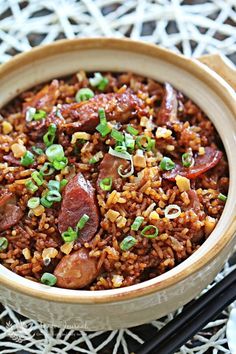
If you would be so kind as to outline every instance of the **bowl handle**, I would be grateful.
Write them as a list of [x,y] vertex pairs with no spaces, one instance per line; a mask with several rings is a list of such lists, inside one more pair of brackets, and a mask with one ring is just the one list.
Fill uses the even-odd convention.
[[231,85],[234,90],[236,90],[236,68],[232,62],[224,56],[220,54],[208,54],[210,55],[205,55],[198,58],[198,60],[205,64],[206,65],[213,70],[223,78]]

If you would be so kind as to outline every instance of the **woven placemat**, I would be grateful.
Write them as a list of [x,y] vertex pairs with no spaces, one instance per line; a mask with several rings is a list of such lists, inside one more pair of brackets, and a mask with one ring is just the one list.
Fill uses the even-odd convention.
[[[129,37],[155,43],[190,56],[198,57],[206,53],[220,52],[228,57],[236,63],[236,5],[235,0],[190,1],[170,0],[83,0],[79,1],[71,0],[33,0],[29,1],[9,0],[0,0],[0,63],[8,60],[14,55],[20,52],[25,51],[36,45],[49,43],[60,38],[65,38],[101,36]],[[53,328],[20,316],[9,308],[0,305],[0,353],[20,353],[51,354],[58,353],[73,354],[78,353],[127,354],[137,349],[140,344],[156,335],[157,331],[175,316],[180,310],[161,319],[139,327],[108,332],[88,332]],[[230,307],[215,320],[209,324],[181,349],[179,353],[191,354],[196,353],[230,353],[227,344],[225,329]],[[216,277],[215,282],[220,280],[236,267],[235,256]],[[203,291],[209,289],[213,284]]]

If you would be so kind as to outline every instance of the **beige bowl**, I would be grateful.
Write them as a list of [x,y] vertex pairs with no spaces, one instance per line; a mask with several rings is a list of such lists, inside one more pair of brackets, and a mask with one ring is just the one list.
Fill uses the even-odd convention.
[[[203,64],[152,45],[127,40],[105,39],[82,39],[67,41],[60,41],[48,46],[38,48],[18,56],[0,67],[0,85],[1,89],[0,106],[6,103],[20,92],[46,80],[70,74],[82,69],[89,71],[131,71],[161,81],[168,81],[198,104],[212,120],[221,135],[227,154],[230,168],[230,181],[229,196],[222,216],[217,226],[211,235],[195,253],[185,261],[163,275],[136,285],[125,288],[93,292],[80,290],[71,290],[48,287],[23,278],[0,266],[0,301],[26,316],[52,325],[90,330],[105,330],[138,325],[165,315],[178,308],[192,299],[205,287],[211,282],[224,263],[233,247],[234,241],[233,237],[236,229],[236,159],[235,155],[236,141],[236,96],[232,88],[219,76]],[[221,64],[215,68],[227,70],[225,65]],[[235,80],[235,73],[232,68],[230,79]],[[204,59],[209,62],[209,57]],[[218,64],[214,59],[213,64]]]

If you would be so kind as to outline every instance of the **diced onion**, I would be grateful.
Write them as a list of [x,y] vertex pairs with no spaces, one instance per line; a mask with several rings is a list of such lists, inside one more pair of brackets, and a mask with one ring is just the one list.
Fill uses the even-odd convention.
[[134,169],[132,155],[131,155],[126,151],[122,152],[118,152],[113,149],[114,148],[109,147],[109,149],[108,153],[114,156],[122,159],[129,160],[131,164],[130,171],[128,173],[124,174],[121,172],[122,166],[122,165],[119,166],[118,171],[119,175],[124,178],[128,177],[134,174]]
[[[175,204],[171,204],[167,206],[164,211],[165,217],[169,219],[174,219],[180,216],[181,212],[181,208],[177,205]],[[176,212],[172,213],[170,213],[174,210],[176,210]]]

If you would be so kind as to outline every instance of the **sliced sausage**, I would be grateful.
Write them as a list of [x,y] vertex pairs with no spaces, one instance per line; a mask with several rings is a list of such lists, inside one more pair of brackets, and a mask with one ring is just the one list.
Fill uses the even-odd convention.
[[164,88],[165,86],[165,92],[161,105],[160,109],[158,112],[157,117],[157,121],[159,125],[164,125],[170,122],[174,122],[178,120],[177,117],[178,104],[177,93],[174,89],[169,83],[165,83]]
[[89,216],[89,220],[85,225],[83,229],[79,233],[79,238],[78,240],[82,243],[86,242],[92,239],[97,230],[99,223],[99,213],[94,189],[91,185],[89,181],[85,180],[84,176],[79,172],[66,186],[63,193],[63,198],[61,208],[58,219],[58,228],[61,233],[65,232],[69,227],[75,228],[78,222],[83,215],[86,214]]
[[72,133],[75,131],[80,131],[82,130],[90,132],[94,131],[96,127],[99,123],[99,119],[98,112],[99,108],[104,108],[106,113],[106,117],[108,121],[114,120],[119,122],[124,123],[130,119],[138,115],[144,115],[145,109],[144,102],[134,94],[129,91],[122,93],[116,93],[100,94],[95,96],[88,101],[79,103],[75,103],[62,105],[61,110],[60,108],[61,113],[64,118],[70,118],[73,122],[62,125],[62,129],[68,133]]
[[54,105],[56,104],[56,101],[59,96],[59,84],[58,80],[53,80],[50,85],[47,85],[42,88],[38,93],[34,95],[27,101],[23,104],[23,113],[25,113],[28,107],[32,107],[46,111],[48,113],[52,110]]
[[122,179],[118,172],[118,169],[120,165],[122,166],[122,170],[124,170],[129,167],[129,163],[128,161],[114,156],[108,153],[107,153],[100,164],[99,169],[99,173],[97,183],[97,187],[99,191],[102,191],[100,187],[100,183],[102,179],[110,177],[112,178],[112,188],[119,190],[121,187],[122,183]]
[[65,256],[64,256],[59,263],[55,269],[54,274],[57,278],[57,286],[62,288],[71,289],[79,289],[83,288],[87,286],[97,277],[99,272],[97,269],[97,262],[96,258],[89,257],[89,251],[85,247],[73,253]]
[[223,153],[222,152],[211,147],[206,147],[205,150],[205,154],[197,157],[193,166],[188,168],[182,166],[178,164],[176,164],[175,168],[172,170],[163,174],[163,178],[168,179],[166,180],[174,181],[176,176],[179,175],[186,177],[190,179],[194,179],[205,172],[217,165],[221,159],[223,155]]
[[6,230],[10,228],[20,221],[21,217],[23,216],[23,212],[20,207],[16,205],[16,201],[12,193],[7,191],[4,191],[1,196],[0,199],[0,231],[2,231]]

